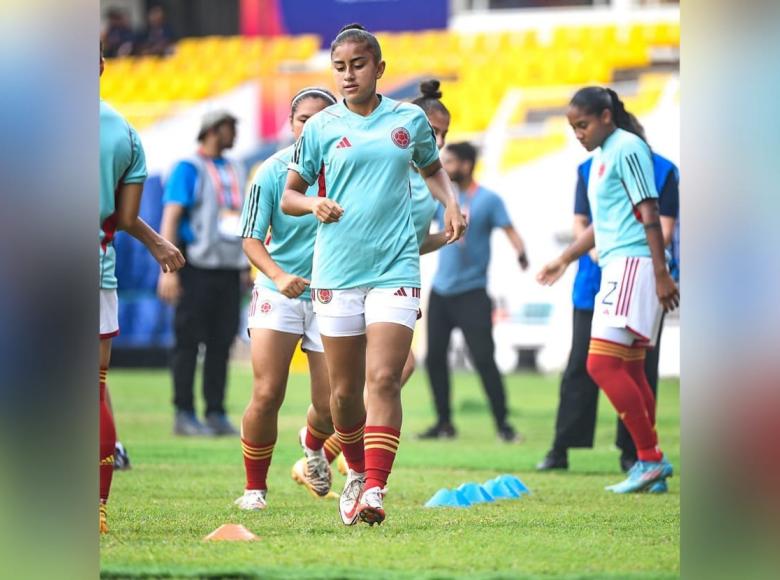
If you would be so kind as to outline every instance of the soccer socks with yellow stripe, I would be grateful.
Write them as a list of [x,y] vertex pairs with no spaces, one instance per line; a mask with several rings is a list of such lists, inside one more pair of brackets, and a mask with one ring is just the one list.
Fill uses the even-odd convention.
[[99,493],[101,502],[105,503],[108,499],[114,470],[114,453],[116,441],[116,435],[114,421],[106,399],[106,388],[107,368],[101,368],[99,378],[99,435],[100,439],[99,452]]
[[329,463],[332,463],[338,456],[342,450],[341,444],[336,433],[333,433],[324,443],[324,449],[326,458]]
[[263,443],[255,445],[249,442],[242,437],[241,442],[243,456],[246,474],[246,490],[267,490],[267,475],[271,460],[275,443],[275,440],[268,443]]
[[400,440],[400,432],[392,427],[378,426],[365,426],[365,458],[366,476],[365,489],[370,489],[374,487],[384,488],[391,471]]
[[342,428],[336,425],[335,430],[345,459],[350,469],[358,473],[365,473],[365,467],[364,439],[365,423],[365,419],[358,424],[349,428]]
[[628,366],[639,354],[629,347],[597,339],[591,339],[587,362],[587,371],[613,405],[631,435],[637,450],[637,457],[643,461],[660,461],[662,456],[652,418],[648,413],[648,409],[643,390],[629,373]]
[[331,434],[322,432],[313,427],[308,421],[307,423],[305,439],[304,443],[307,448],[316,451],[322,449],[326,441],[330,436]]

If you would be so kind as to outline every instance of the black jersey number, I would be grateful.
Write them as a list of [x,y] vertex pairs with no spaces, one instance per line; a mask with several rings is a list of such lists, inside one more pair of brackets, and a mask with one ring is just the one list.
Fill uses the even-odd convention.
[[602,300],[602,304],[610,306],[614,304],[614,300],[610,298],[614,293],[618,285],[618,281],[607,281],[607,284],[611,286],[611,288],[603,298]]

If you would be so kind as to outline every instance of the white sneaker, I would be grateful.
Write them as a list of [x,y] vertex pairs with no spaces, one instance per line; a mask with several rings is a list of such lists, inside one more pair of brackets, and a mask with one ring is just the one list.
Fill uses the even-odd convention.
[[[307,447],[305,441],[307,428],[305,427],[299,431],[299,442],[304,453],[305,459],[303,467],[303,473],[297,475],[302,476],[299,480],[294,472],[293,478],[303,484],[316,497],[324,497],[328,496],[331,489],[332,481],[332,474],[330,466],[325,455],[324,449],[314,450]],[[295,470],[298,465],[297,462],[293,469]]]
[[345,525],[353,525],[357,522],[359,511],[358,512],[359,502],[365,481],[365,475],[349,469],[344,488],[340,496],[339,507],[340,513],[342,520]]
[[267,490],[245,490],[243,495],[235,500],[234,503],[239,509],[253,511],[261,510],[267,508],[266,498]]
[[360,519],[370,525],[381,524],[384,520],[386,516],[383,506],[383,498],[387,491],[387,488],[380,488],[375,486],[364,491],[359,503],[358,512]]

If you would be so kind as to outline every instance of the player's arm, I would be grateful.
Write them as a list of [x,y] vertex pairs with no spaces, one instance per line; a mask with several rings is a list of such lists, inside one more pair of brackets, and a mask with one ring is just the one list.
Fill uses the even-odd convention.
[[655,199],[648,199],[637,205],[642,220],[651,254],[656,283],[656,290],[659,300],[667,312],[673,310],[679,305],[679,291],[667,268],[664,251],[664,242],[658,204]]
[[[178,233],[181,220],[185,212],[185,206],[179,203],[170,202],[165,204],[161,222],[161,236],[170,243],[174,245],[178,245]],[[161,274],[158,280],[158,296],[167,303],[172,304],[176,304],[181,294],[181,288],[178,274],[176,271]]]
[[[580,214],[575,213],[573,223],[573,236],[575,239],[585,231],[590,224],[590,220],[588,215]],[[595,247],[588,252],[592,260],[597,263],[598,261],[598,256]]]
[[142,219],[138,218],[135,222],[132,227],[127,229],[127,233],[131,235],[139,241],[145,246],[160,265],[163,273],[174,272],[182,268],[185,264],[185,260],[181,251],[172,243],[159,234]]
[[525,270],[528,268],[528,262],[524,242],[515,228],[511,225],[502,228],[508,237],[510,243],[516,251],[518,257],[518,261],[522,269]]
[[446,232],[442,231],[434,233],[429,233],[423,241],[420,248],[420,255],[424,255],[438,250],[442,247],[447,244],[448,238]]
[[263,165],[257,173],[250,190],[250,194],[246,197],[242,217],[243,250],[252,265],[274,282],[280,293],[289,298],[295,298],[301,295],[310,281],[301,277],[285,272],[273,259],[266,248],[264,241],[270,226],[280,185],[278,179],[281,175],[272,171],[267,165]]
[[545,265],[536,277],[537,281],[544,285],[552,285],[562,276],[569,264],[596,246],[593,227],[591,223],[562,253],[559,257]]
[[286,272],[275,262],[268,252],[262,240],[253,237],[243,239],[243,249],[249,261],[265,275],[273,281],[280,293],[289,298],[298,298],[304,291],[306,286],[310,284],[309,280]]
[[132,183],[120,183],[117,194],[117,228],[126,232],[144,244],[161,267],[164,272],[168,271],[172,272],[184,266],[184,257],[176,247],[165,240],[138,216],[143,187],[143,182],[134,182]]
[[324,223],[338,222],[343,214],[343,209],[334,201],[324,197],[307,196],[306,191],[310,186],[296,170],[290,168],[288,172],[280,207],[285,214],[296,216],[302,216],[308,214],[312,214],[320,221]]
[[428,188],[434,198],[444,205],[445,209],[444,222],[444,231],[449,245],[461,238],[466,228],[466,222],[461,210],[449,178],[438,159],[431,164],[418,170],[423,177]]

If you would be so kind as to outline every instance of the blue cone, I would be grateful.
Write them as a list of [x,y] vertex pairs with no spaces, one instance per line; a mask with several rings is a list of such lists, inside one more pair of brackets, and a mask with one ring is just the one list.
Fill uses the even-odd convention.
[[520,497],[520,494],[513,488],[508,486],[505,482],[498,478],[497,478],[486,481],[483,485],[487,492],[496,499],[512,499]]
[[508,474],[504,474],[497,477],[496,479],[502,481],[506,486],[511,488],[516,491],[519,495],[532,493],[527,487],[520,479],[513,475]]
[[495,501],[494,497],[483,488],[480,484],[469,482],[470,483],[465,483],[458,487],[457,490],[462,493],[471,504],[490,502]]
[[425,507],[467,507],[471,505],[471,503],[460,491],[443,488],[439,490],[426,502]]

